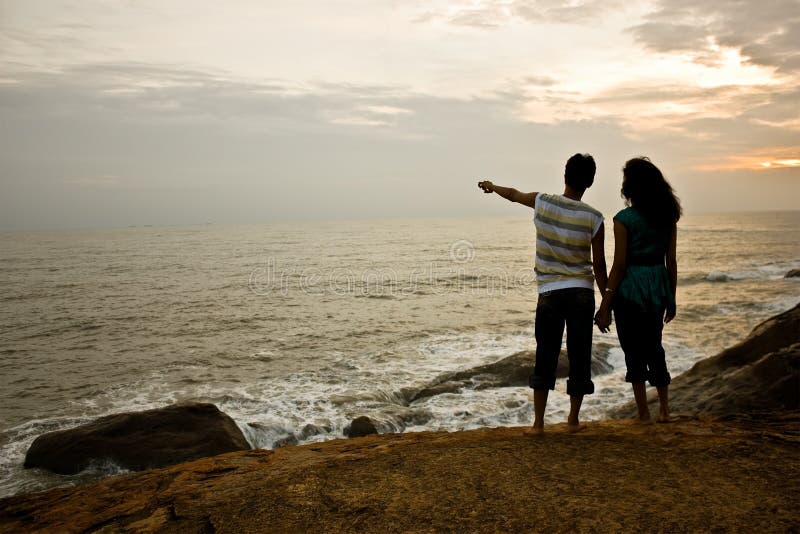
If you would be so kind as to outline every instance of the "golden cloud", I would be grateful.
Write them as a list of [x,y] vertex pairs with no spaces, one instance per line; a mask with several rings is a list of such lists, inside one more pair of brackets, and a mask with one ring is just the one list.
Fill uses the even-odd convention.
[[770,170],[783,169],[800,168],[800,148],[796,147],[775,147],[777,148],[765,149],[748,154],[731,156],[722,161],[709,164],[703,164],[692,167],[693,169],[703,171],[712,171],[755,170],[765,171]]

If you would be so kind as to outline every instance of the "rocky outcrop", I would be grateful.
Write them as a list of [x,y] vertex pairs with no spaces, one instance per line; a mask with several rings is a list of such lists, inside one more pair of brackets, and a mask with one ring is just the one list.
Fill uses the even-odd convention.
[[184,403],[146,411],[116,414],[100,418],[88,424],[74,428],[47,433],[36,438],[26,453],[25,468],[41,467],[62,474],[72,474],[80,472],[91,465],[110,462],[129,470],[140,470],[171,465],[203,457],[250,449],[249,445],[236,423],[213,404],[199,403]]
[[[418,391],[412,392],[408,401],[412,402],[439,394],[454,392],[467,387],[480,390],[490,388],[527,386],[535,365],[535,351],[522,351],[493,363],[458,372],[441,375],[426,387]],[[592,349],[592,372],[593,376],[604,374],[610,372],[612,368],[608,361],[608,352],[611,345],[603,343],[596,343]],[[562,350],[559,358],[556,375],[559,379],[568,376],[569,364],[566,351]]]
[[[674,379],[670,387],[670,406],[673,412],[694,415],[726,415],[744,412],[800,410],[800,303],[792,309],[769,319],[760,324],[742,342],[696,364],[688,371]],[[614,412],[611,416],[624,417],[635,415],[635,406],[631,403]],[[656,401],[654,396],[650,400],[654,405]]]
[[789,278],[800,277],[800,269],[793,269],[789,271],[788,271],[784,277],[785,278]]
[[369,417],[361,416],[354,419],[344,430],[344,435],[350,438],[356,438],[379,433],[375,425]]
[[272,450],[257,450],[227,454],[161,469],[112,477],[78,487],[62,488],[0,500],[0,532],[223,532],[627,532],[784,532],[797,530],[800,505],[800,415],[793,418],[714,422],[696,420],[644,427],[621,421],[590,423],[586,431],[570,435],[563,424],[549,426],[541,439],[524,436],[521,428],[499,428],[464,431],[374,435],[355,440],[337,440]]

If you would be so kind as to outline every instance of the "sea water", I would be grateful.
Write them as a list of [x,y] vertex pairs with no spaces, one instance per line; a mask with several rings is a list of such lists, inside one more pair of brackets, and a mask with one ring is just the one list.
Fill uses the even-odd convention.
[[[409,403],[410,395],[443,374],[496,361],[521,350],[534,350],[533,324],[537,297],[533,269],[535,234],[530,216],[488,218],[289,223],[240,226],[135,227],[115,230],[0,234],[0,496],[69,484],[115,471],[109,465],[72,478],[23,468],[24,453],[34,438],[42,433],[75,426],[111,413],[152,408],[180,401],[209,401],[234,418],[253,447],[271,448],[286,442],[312,442],[338,438],[351,419],[364,414],[376,421],[381,432],[464,429],[529,424],[533,410],[529,388],[465,389]],[[800,267],[800,212],[687,215],[679,224],[678,251],[679,267],[678,316],[663,332],[668,364],[673,377],[744,337],[757,323],[800,302],[800,279],[784,279],[786,271]],[[632,397],[624,379],[624,361],[614,332],[595,335],[595,342],[610,344],[611,373],[594,377],[597,393],[584,399],[584,419],[599,419]],[[548,422],[562,421],[569,407],[563,379],[548,404]],[[610,267],[614,243],[609,238],[606,249]]]

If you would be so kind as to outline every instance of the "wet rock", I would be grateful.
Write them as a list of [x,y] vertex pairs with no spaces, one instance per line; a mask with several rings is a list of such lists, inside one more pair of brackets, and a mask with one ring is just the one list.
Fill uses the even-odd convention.
[[[674,379],[670,387],[670,407],[673,412],[692,415],[728,416],[748,412],[780,412],[800,409],[800,303],[792,309],[769,319],[760,324],[740,343],[723,351],[717,355],[700,361],[688,371]],[[610,414],[615,417],[627,417],[635,414],[635,405],[631,403]],[[656,413],[657,401],[652,392],[650,400],[652,413]]]
[[288,446],[292,446],[300,444],[298,438],[295,434],[290,434],[276,440],[273,444],[273,448],[278,448]]
[[789,271],[788,271],[784,277],[789,278],[800,277],[800,269],[793,269]]
[[413,393],[411,398],[411,402],[422,399],[446,393],[453,393],[458,391],[467,385],[465,381],[446,381],[441,383],[435,384]]
[[259,422],[249,422],[248,421],[247,426],[251,428],[261,430],[265,430],[270,428],[269,426],[263,423]]
[[[482,389],[502,387],[520,387],[527,386],[535,365],[535,351],[521,351],[496,362],[455,373],[450,373],[439,377],[426,387],[416,392],[410,392],[409,402],[412,402],[444,393],[453,393],[465,388]],[[596,376],[610,372],[613,368],[608,362],[608,352],[611,345],[603,343],[596,343],[592,349],[592,375]],[[564,378],[568,375],[569,365],[566,350],[560,353],[556,374],[557,378]]]
[[317,435],[331,432],[332,428],[327,425],[305,424],[298,435],[299,440],[304,440],[315,435]]
[[24,465],[27,468],[41,467],[61,474],[76,474],[92,464],[102,462],[112,462],[128,470],[141,470],[171,465],[199,458],[237,451],[251,449],[237,424],[213,404],[201,403],[183,403],[152,410],[116,414],[100,418],[88,424],[74,428],[47,433],[36,438],[27,452]]
[[378,433],[377,429],[371,419],[365,416],[361,416],[354,419],[344,430],[345,437],[353,438],[360,437]]

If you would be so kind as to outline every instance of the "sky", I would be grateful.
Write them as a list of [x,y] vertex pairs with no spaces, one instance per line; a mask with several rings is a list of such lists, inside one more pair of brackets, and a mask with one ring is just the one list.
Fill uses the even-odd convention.
[[593,154],[598,166],[596,181],[584,198],[610,216],[620,207],[621,167],[628,158],[648,155],[674,185],[687,213],[800,209],[800,0],[631,0],[402,0],[253,1],[151,0],[0,0],[0,230],[95,228],[148,224],[257,223],[270,221],[523,214],[521,207],[481,194],[475,183],[482,178],[525,191],[561,192],[565,159],[577,152]]

